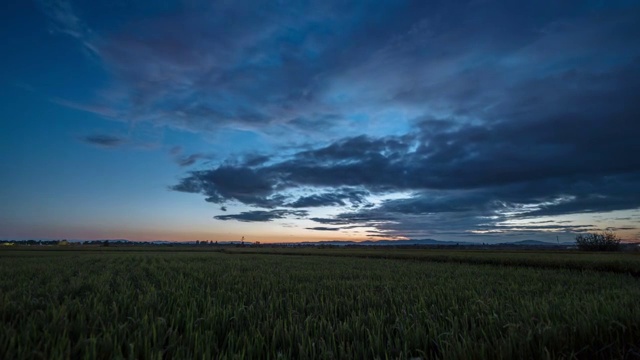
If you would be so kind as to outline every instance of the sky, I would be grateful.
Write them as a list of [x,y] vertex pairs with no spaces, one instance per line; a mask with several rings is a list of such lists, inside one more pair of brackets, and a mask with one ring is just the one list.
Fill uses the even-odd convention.
[[422,239],[492,243],[523,240],[572,241],[577,234],[610,229],[627,241],[640,241],[640,3],[636,1],[594,0],[347,1],[51,0],[9,0],[0,17],[0,239],[67,239],[194,240],[279,242],[323,240]]

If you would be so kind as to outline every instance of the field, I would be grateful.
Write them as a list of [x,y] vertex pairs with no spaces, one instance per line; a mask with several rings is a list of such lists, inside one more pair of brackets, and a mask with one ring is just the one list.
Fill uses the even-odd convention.
[[0,249],[0,359],[109,358],[143,359],[160,358],[237,358],[306,359],[443,358],[447,359],[540,358],[640,358],[640,278],[640,256],[633,254],[513,253],[423,250],[287,249],[232,248],[216,251],[166,249],[162,251],[111,248],[86,250],[52,248],[48,250]]

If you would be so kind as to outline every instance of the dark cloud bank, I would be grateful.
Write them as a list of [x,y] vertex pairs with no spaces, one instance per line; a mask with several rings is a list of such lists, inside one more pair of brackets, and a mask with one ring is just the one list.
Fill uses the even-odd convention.
[[[444,231],[491,230],[497,233],[506,230],[496,224],[503,220],[569,214],[634,209],[640,208],[640,164],[638,135],[640,131],[637,106],[627,103],[624,107],[606,100],[613,112],[605,121],[598,114],[576,113],[524,120],[499,121],[489,124],[459,126],[449,121],[425,120],[416,125],[416,131],[406,136],[379,138],[359,137],[344,139],[321,148],[299,152],[289,158],[266,165],[222,165],[212,169],[192,172],[175,186],[175,190],[204,194],[211,203],[237,201],[250,206],[266,207],[305,208],[324,206],[352,206],[356,209],[331,218],[311,218],[318,223],[334,225],[369,225],[393,234],[420,234],[422,230]],[[401,191],[413,193],[410,198],[386,201],[376,208],[365,207],[367,194],[383,194]],[[290,191],[299,187],[336,190],[291,199]],[[543,228],[529,225],[527,230],[565,229],[569,231],[582,231],[584,227],[561,225]],[[254,218],[255,211],[238,215],[216,217],[221,220]],[[277,218],[288,213],[284,210],[275,210]],[[624,102],[624,94],[620,94],[620,101]],[[315,230],[329,230],[325,226]]]

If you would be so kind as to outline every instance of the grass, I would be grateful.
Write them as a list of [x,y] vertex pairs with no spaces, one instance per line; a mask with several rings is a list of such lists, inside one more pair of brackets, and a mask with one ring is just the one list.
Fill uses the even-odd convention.
[[[250,254],[246,249],[229,249],[223,252],[190,252],[120,251],[111,249],[106,251],[0,251],[0,354],[7,359],[44,358],[272,358],[444,358],[448,359],[525,358],[632,358],[640,356],[640,307],[640,280],[629,275],[597,271],[475,264],[425,261],[426,252],[385,252],[385,259],[360,253],[337,257],[326,251],[313,255]],[[464,252],[454,256],[466,259],[475,255]]]
[[632,275],[640,278],[640,252],[629,253],[612,252],[608,253],[569,251],[563,250],[554,251],[550,250],[537,251],[525,250],[482,250],[420,249],[392,249],[359,247],[351,248],[316,248],[310,247],[294,248],[254,248],[247,247],[243,248],[231,248],[223,250],[229,253],[243,253],[293,255],[337,256],[386,259],[398,259],[437,262],[477,264],[486,264],[504,266],[583,270],[602,271]]

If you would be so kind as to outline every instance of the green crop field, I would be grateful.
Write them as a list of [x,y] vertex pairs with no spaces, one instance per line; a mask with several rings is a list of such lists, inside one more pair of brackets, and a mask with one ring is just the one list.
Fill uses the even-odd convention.
[[636,276],[640,257],[631,254],[599,255],[557,253],[510,253],[390,250],[314,249],[300,251],[276,249],[227,249],[223,251],[186,251],[50,250],[0,250],[0,359],[118,358],[133,359],[202,359],[225,358],[313,359],[438,358],[448,359],[583,358],[640,358],[640,279]]

